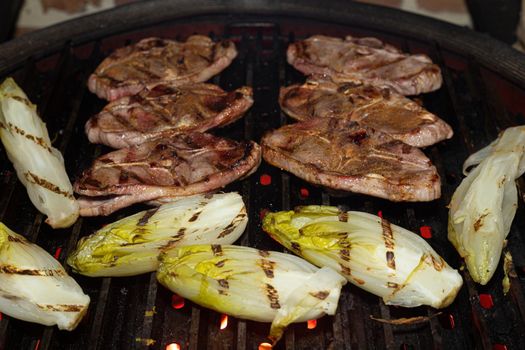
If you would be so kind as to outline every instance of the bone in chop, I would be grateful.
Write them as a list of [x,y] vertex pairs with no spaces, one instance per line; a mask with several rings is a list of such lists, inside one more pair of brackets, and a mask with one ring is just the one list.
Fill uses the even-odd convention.
[[280,104],[283,111],[293,118],[301,121],[312,118],[329,117],[348,119],[356,122],[363,126],[367,126],[388,134],[394,138],[416,147],[424,147],[452,137],[453,131],[448,124],[413,101],[388,89],[383,89],[368,85],[347,83],[339,85],[329,81],[310,81],[302,85],[297,85],[281,88],[280,95]]
[[157,137],[164,137],[183,132],[190,132],[195,131],[204,132],[212,128],[226,125],[239,119],[253,104],[251,87],[243,87],[231,92],[226,92],[217,86],[203,83],[194,83],[178,87],[167,84],[160,84],[151,89],[144,89],[139,94],[120,98],[110,103],[98,114],[89,119],[86,125],[86,133],[90,142],[104,144],[114,148],[121,148],[142,143]]
[[89,79],[88,84],[89,90],[100,97],[111,101],[124,96],[134,95],[146,87],[152,87],[160,83],[167,82],[178,85],[194,82],[204,82],[220,72],[228,66],[237,55],[235,45],[231,41],[214,42],[208,37],[200,35],[192,35],[184,42],[155,38],[144,39],[133,45],[117,49],[99,65]]
[[260,146],[252,141],[243,141],[239,142],[203,133],[194,132],[186,134],[179,134],[169,138],[161,138],[111,152],[96,159],[90,168],[84,171],[74,185],[75,191],[84,196],[79,199],[81,216],[108,215],[117,210],[135,203],[151,201],[164,201],[168,198],[174,198],[215,191],[238,179],[250,175],[260,165],[261,155]]
[[294,43],[288,47],[287,56],[288,62],[301,72],[307,75],[316,74],[328,76],[335,82],[362,82],[382,88],[389,88],[403,95],[413,95],[436,90],[442,85],[442,78],[440,68],[432,62],[428,56],[421,54],[410,55],[402,52],[393,46],[386,44],[375,38],[355,38],[347,35],[346,39],[317,35],[304,40]]
[[292,173],[309,182],[333,189],[361,193],[396,201],[429,201],[440,197],[440,178],[436,169],[422,151],[393,138],[388,135],[345,119],[333,118],[315,118],[303,122],[287,125],[266,134],[261,141],[264,159],[271,164]]

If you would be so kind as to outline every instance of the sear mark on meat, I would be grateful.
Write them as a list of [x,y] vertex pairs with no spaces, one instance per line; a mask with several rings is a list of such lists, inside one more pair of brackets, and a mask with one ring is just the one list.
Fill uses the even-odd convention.
[[426,110],[414,101],[387,89],[383,89],[368,85],[344,84],[337,84],[324,80],[317,81],[311,80],[302,85],[297,85],[281,88],[280,95],[280,105],[284,112],[293,118],[300,121],[312,118],[324,117],[349,119],[360,124],[388,134],[394,138],[412,146],[424,147],[452,137],[453,132],[450,126],[440,118]]
[[225,126],[239,119],[253,104],[251,87],[243,87],[231,92],[226,92],[216,85],[202,83],[190,84],[178,87],[173,85],[162,83],[151,89],[144,89],[139,94],[120,98],[110,103],[98,114],[89,119],[85,128],[89,141],[95,143],[101,143],[114,148],[121,148],[139,144],[158,137],[166,137],[177,133],[194,131],[203,132],[215,127]]
[[429,201],[440,197],[440,179],[436,169],[422,151],[392,138],[388,135],[367,127],[360,126],[355,122],[346,119],[330,118],[318,118],[282,127],[266,134],[262,140],[263,157],[268,163],[292,173],[308,182],[332,189],[366,194],[395,201]]
[[393,46],[386,44],[375,38],[355,38],[347,35],[346,39],[317,35],[304,40],[294,43],[288,47],[287,56],[288,62],[301,72],[307,75],[317,74],[331,77],[334,82],[362,82],[382,88],[389,88],[403,95],[415,95],[436,90],[442,85],[442,78],[440,68],[432,62],[428,56],[421,54],[408,55],[402,52]]
[[256,170],[261,160],[261,150],[259,145],[252,141],[239,142],[214,136],[210,134],[193,132],[188,134],[179,134],[172,137],[153,140],[145,143],[111,152],[96,159],[74,184],[75,191],[83,196],[79,200],[81,216],[108,215],[121,208],[140,202],[162,203],[175,198],[210,192],[217,190],[236,180],[247,176]]
[[89,77],[88,84],[89,90],[101,98],[112,101],[124,96],[134,95],[146,87],[151,88],[156,85],[168,82],[173,85],[180,85],[196,82],[204,82],[220,72],[228,66],[236,56],[237,52],[233,42],[227,41],[215,43],[209,37],[200,35],[192,35],[184,42],[155,38],[146,38],[133,45],[117,49],[98,66],[93,74]]

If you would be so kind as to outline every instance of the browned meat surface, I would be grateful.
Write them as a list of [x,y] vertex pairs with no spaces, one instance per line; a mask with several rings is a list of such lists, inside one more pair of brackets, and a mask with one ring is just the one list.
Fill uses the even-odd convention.
[[156,38],[150,38],[144,39],[133,45],[121,48],[115,51],[101,63],[90,77],[88,83],[89,89],[100,97],[112,101],[124,96],[134,95],[146,87],[151,87],[163,82],[180,85],[192,82],[203,82],[220,72],[230,64],[237,54],[234,44],[228,41],[215,43],[208,37],[200,35],[193,35],[188,38],[186,42],[179,42],[171,40]]
[[347,83],[343,84],[337,84],[326,81],[309,81],[305,84],[281,88],[280,95],[280,103],[282,110],[293,118],[301,121],[312,118],[325,117],[343,118],[358,122],[361,126],[367,126],[388,134],[394,138],[416,147],[424,147],[452,137],[453,133],[448,124],[413,101],[388,89],[383,89],[367,85]]
[[81,216],[107,215],[119,209],[138,202],[155,201],[164,201],[167,197],[173,198],[214,191],[240,178],[247,176],[257,169],[261,159],[260,146],[253,141],[239,142],[203,133],[194,132],[150,141],[139,145],[117,150],[97,158],[89,169],[85,170],[80,178],[74,184],[75,192],[85,196],[79,201]]
[[387,135],[345,119],[331,118],[316,118],[304,122],[288,125],[266,134],[261,141],[264,159],[271,164],[288,171],[309,182],[333,189],[361,193],[396,201],[429,201],[440,197],[440,178],[435,168],[421,150],[394,139]]
[[431,61],[429,57],[421,54],[411,55],[405,54],[394,47],[374,38],[356,38],[348,36],[344,39],[317,35],[290,45],[287,52],[288,62],[301,72],[308,75],[315,74],[330,76],[334,82],[362,82],[383,88],[389,88],[403,95],[414,95],[435,90],[441,86],[442,80],[440,68]]
[[178,133],[196,131],[203,132],[214,127],[226,125],[240,118],[253,104],[251,87],[243,87],[232,92],[227,93],[217,86],[203,83],[183,85],[179,87],[163,84],[158,85],[151,89],[145,89],[136,95],[120,98],[110,103],[98,114],[89,119],[86,125],[86,132],[90,141],[94,143],[101,143],[116,148],[121,148],[142,143],[157,137],[164,137]]

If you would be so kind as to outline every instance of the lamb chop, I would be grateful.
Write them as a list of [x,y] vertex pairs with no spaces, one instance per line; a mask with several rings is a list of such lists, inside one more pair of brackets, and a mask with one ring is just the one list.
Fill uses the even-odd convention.
[[344,40],[339,38],[317,35],[304,40],[291,44],[288,48],[287,54],[288,62],[301,72],[307,75],[316,74],[330,76],[334,82],[362,82],[382,88],[389,88],[403,95],[413,95],[436,90],[442,85],[442,78],[440,68],[432,62],[428,56],[421,54],[410,55],[403,53],[393,46],[386,44],[375,38],[355,38],[348,35]]
[[261,160],[260,146],[252,141],[239,142],[203,133],[194,132],[186,134],[178,134],[168,138],[161,138],[111,152],[96,159],[90,168],[84,171],[74,185],[75,191],[84,196],[79,199],[80,215],[85,216],[108,215],[117,210],[135,203],[151,201],[162,202],[174,198],[215,191],[238,179],[249,175],[256,170]]
[[388,135],[346,119],[334,118],[315,118],[303,122],[287,125],[266,134],[261,141],[264,159],[271,164],[292,173],[308,182],[324,186],[332,189],[366,194],[395,201],[429,201],[440,197],[440,178],[435,168],[421,150],[394,139]]
[[388,89],[383,89],[368,85],[347,83],[339,85],[329,81],[315,81],[311,80],[302,85],[297,85],[281,88],[280,95],[280,103],[282,110],[293,118],[301,121],[312,118],[327,117],[343,118],[355,121],[360,124],[388,134],[394,138],[416,147],[424,147],[452,137],[453,133],[451,128],[448,124],[413,101]]
[[253,104],[251,87],[243,87],[232,92],[227,93],[217,86],[203,83],[188,84],[178,87],[162,83],[150,89],[144,89],[139,94],[120,98],[110,103],[98,114],[89,119],[85,129],[90,142],[104,144],[114,148],[121,148],[141,143],[157,137],[164,137],[178,133],[196,131],[203,132],[214,127],[226,125],[240,118]]
[[134,95],[146,87],[152,87],[160,83],[167,83],[181,85],[194,82],[203,82],[225,69],[238,54],[232,41],[224,41],[215,43],[208,37],[200,35],[193,35],[188,38],[186,42],[181,42],[153,37],[144,39],[133,45],[117,49],[99,65],[88,81],[88,89],[100,97],[112,101],[124,96]]

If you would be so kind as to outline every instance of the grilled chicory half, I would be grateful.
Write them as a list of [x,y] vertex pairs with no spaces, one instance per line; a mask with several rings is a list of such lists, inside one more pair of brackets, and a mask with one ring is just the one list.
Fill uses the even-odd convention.
[[494,141],[490,145],[471,155],[465,162],[463,168],[464,174],[469,166],[479,165],[467,175],[456,190],[451,200],[449,214],[448,237],[465,261],[470,274],[473,280],[484,285],[491,279],[499,262],[504,242],[510,230],[511,225],[516,212],[518,196],[515,180],[521,176],[525,170],[525,126],[508,128]]
[[421,237],[374,215],[361,212],[344,212],[333,206],[303,206],[291,211],[285,211],[267,214],[263,221],[263,229],[273,238],[290,250],[318,266],[329,266],[339,272],[355,285],[383,298],[385,304],[409,307],[427,305],[437,308],[442,308],[451,304],[462,284],[462,279],[458,272],[450,267]]
[[158,255],[165,248],[196,244],[230,244],[239,238],[244,231],[248,220],[245,206],[241,196],[237,192],[208,195],[195,195],[164,204],[158,207],[132,215],[105,226],[93,234],[81,239],[76,249],[69,257],[67,262],[75,272],[89,276],[127,276],[136,275],[156,270],[158,266]]
[[90,300],[89,296],[84,294],[80,286],[66,272],[62,265],[42,248],[28,241],[22,236],[15,233],[0,222],[0,312],[21,320],[47,325],[57,325],[59,329],[68,330],[74,330],[87,311]]
[[36,106],[31,103],[25,94],[17,85],[13,79],[8,78],[0,86],[0,138],[15,169],[20,180],[26,188],[30,199],[38,210],[48,216],[46,222],[54,228],[62,228],[71,226],[77,219],[79,214],[79,206],[73,195],[72,185],[65,170],[63,157],[59,151],[52,146],[45,124],[39,117],[36,110]]
[[300,322],[318,318],[326,314],[333,315],[336,310],[341,288],[347,281],[331,268],[319,269],[306,261],[293,255],[254,249],[249,247],[212,245],[196,245],[166,250],[160,257],[161,263],[157,272],[157,278],[159,282],[174,292],[202,306],[240,318],[264,322],[272,322],[269,338],[275,343],[280,339],[287,325],[294,322]]

